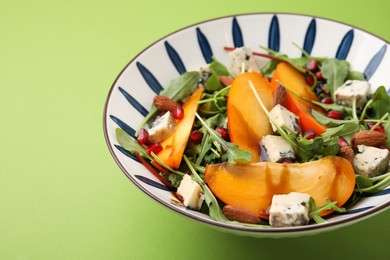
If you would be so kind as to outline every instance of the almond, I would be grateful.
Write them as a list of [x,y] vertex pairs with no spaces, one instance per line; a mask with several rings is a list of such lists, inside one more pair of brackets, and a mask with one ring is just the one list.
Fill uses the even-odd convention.
[[278,104],[282,105],[286,98],[287,97],[285,88],[281,85],[278,85],[275,90],[273,96],[274,106],[276,106]]
[[172,112],[179,106],[180,106],[177,102],[173,100],[168,97],[160,95],[158,95],[154,97],[153,102],[154,104],[157,108],[158,109],[162,111],[168,111]]
[[342,146],[339,151],[338,156],[342,157],[348,160],[351,164],[352,166],[354,163],[354,153],[353,149],[349,146]]
[[377,131],[366,130],[357,133],[352,136],[351,140],[351,144],[353,149],[356,149],[358,145],[375,146],[379,146],[384,144],[387,139],[387,137],[385,133]]
[[236,206],[231,205],[228,205],[224,206],[222,211],[223,213],[229,220],[236,221],[244,223],[248,223],[255,224],[259,222],[260,222],[260,220],[258,216],[257,216],[253,213],[243,208]]

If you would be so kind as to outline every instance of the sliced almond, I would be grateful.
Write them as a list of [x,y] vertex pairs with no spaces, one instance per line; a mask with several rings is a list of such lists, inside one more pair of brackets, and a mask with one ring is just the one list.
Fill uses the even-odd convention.
[[278,85],[275,90],[273,96],[274,106],[278,105],[278,104],[282,105],[286,98],[287,97],[285,88],[281,85]]
[[356,133],[351,139],[351,144],[353,149],[356,149],[358,145],[375,146],[379,146],[384,144],[387,139],[387,137],[385,133],[377,131],[366,130]]
[[355,154],[354,153],[353,149],[349,146],[342,146],[339,151],[338,156],[342,157],[346,159],[353,165],[354,159]]
[[222,211],[223,213],[229,220],[236,221],[244,223],[248,223],[255,224],[259,222],[260,222],[260,220],[258,216],[257,216],[253,213],[247,210],[237,206],[229,205],[225,205],[227,206],[224,206]]
[[153,102],[154,104],[157,108],[158,109],[162,111],[168,111],[172,112],[179,106],[180,106],[177,102],[173,100],[168,97],[160,95],[158,95],[154,97]]

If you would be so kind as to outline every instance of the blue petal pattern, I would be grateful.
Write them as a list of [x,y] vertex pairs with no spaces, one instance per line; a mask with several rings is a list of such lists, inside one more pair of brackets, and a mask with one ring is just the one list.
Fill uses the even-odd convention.
[[117,149],[125,155],[134,160],[138,162],[139,162],[138,158],[129,152],[121,146],[119,145],[114,145]]
[[186,72],[186,69],[183,62],[178,54],[174,48],[166,41],[165,40],[164,44],[169,57],[176,69],[180,74],[182,74]]
[[158,95],[163,89],[162,85],[161,85],[152,73],[143,65],[139,62],[136,62],[137,67],[144,79],[150,88]]
[[[315,18],[313,18],[310,23],[307,29],[304,41],[303,48],[308,54],[311,54],[311,52],[313,48],[316,36],[316,22]],[[303,58],[305,56],[303,52],[302,55]]]
[[118,118],[113,115],[110,115],[110,118],[121,128],[128,134],[132,137],[135,138],[136,138],[135,135],[135,130],[124,122]]
[[347,32],[345,36],[343,38],[339,46],[336,54],[336,58],[341,60],[345,60],[348,55],[350,49],[354,38],[354,31],[352,28],[351,30]]
[[364,74],[367,80],[369,80],[375,72],[376,70],[379,66],[386,52],[387,47],[385,44],[372,58],[368,64],[365,70],[364,69]]
[[232,33],[234,45],[235,48],[243,47],[244,45],[243,37],[242,34],[241,29],[236,18],[237,17],[234,17],[232,23]]
[[136,178],[145,183],[149,185],[157,188],[163,190],[170,191],[172,190],[168,187],[164,185],[154,181],[146,177],[139,175],[134,175]]
[[272,19],[271,24],[269,29],[268,48],[277,52],[279,52],[280,46],[280,34],[278,18],[275,14]]
[[138,101],[122,88],[120,87],[119,86],[119,91],[123,94],[127,101],[139,112],[145,117],[148,113],[148,112]]
[[212,61],[213,53],[211,49],[210,45],[207,38],[206,37],[197,26],[196,31],[197,37],[199,45],[201,49],[201,51],[206,62],[207,63],[211,63]]
[[357,208],[358,209],[349,210],[345,213],[343,214],[354,214],[362,212],[370,209],[374,207],[375,206],[367,206],[369,207]]

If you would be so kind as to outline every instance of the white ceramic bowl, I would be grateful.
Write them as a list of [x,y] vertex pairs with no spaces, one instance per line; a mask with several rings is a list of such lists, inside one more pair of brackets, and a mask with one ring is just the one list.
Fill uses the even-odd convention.
[[[115,129],[119,126],[132,135],[151,106],[153,97],[172,80],[185,71],[196,70],[211,61],[211,56],[215,56],[220,62],[230,65],[224,46],[240,47],[244,45],[251,47],[253,51],[264,52],[259,46],[264,46],[295,57],[301,56],[301,51],[292,44],[296,43],[314,56],[335,57],[348,60],[351,64],[351,69],[363,72],[374,88],[384,85],[388,88],[390,83],[390,47],[388,42],[367,32],[352,26],[323,18],[292,14],[254,13],[219,18],[196,24],[177,31],[159,40],[147,47],[127,64],[114,82],[109,92],[104,111],[104,132],[107,144],[113,158],[124,173],[138,188],[161,204],[185,216],[223,230],[256,237],[281,237],[307,235],[330,230],[353,223],[381,212],[390,207],[390,187],[373,196],[365,197],[344,214],[330,217],[325,224],[285,228],[257,228],[237,226],[214,221],[207,215],[181,207],[172,202],[175,196],[164,186],[141,164],[119,146],[115,136]],[[259,64],[267,61],[259,59]]]

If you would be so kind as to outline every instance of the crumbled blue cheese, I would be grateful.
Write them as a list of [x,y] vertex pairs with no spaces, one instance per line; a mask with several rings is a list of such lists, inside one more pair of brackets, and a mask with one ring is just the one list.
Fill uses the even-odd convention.
[[346,106],[352,107],[353,101],[356,97],[356,104],[357,108],[362,109],[363,109],[366,103],[369,98],[370,90],[370,85],[368,81],[358,80],[347,80],[344,84],[337,89],[334,94],[335,98],[337,104],[340,104]]
[[153,123],[150,129],[148,129],[149,139],[150,142],[160,142],[164,140],[170,136],[174,132],[176,124],[175,125],[175,120],[172,115],[169,111],[162,116],[156,119]]
[[272,203],[269,212],[269,221],[271,226],[276,227],[284,227],[306,225],[309,221],[309,216],[308,211],[310,195],[304,193],[292,192],[288,194],[278,195],[274,195],[272,199]]
[[232,74],[236,76],[246,71],[251,72],[259,72],[259,69],[257,65],[253,54],[251,49],[248,47],[240,47],[242,48],[237,48],[229,53],[228,56],[231,60],[231,64],[230,71]]
[[201,76],[199,79],[198,83],[199,85],[203,85],[203,87],[206,83],[208,79],[212,73],[210,70],[210,64],[208,64],[205,66],[200,68],[199,71],[199,72]]
[[269,161],[272,162],[280,162],[284,159],[294,159],[295,157],[294,151],[292,147],[283,137],[279,136],[271,135],[267,135],[261,139],[261,143],[259,143],[263,146]]
[[[287,129],[291,132],[297,134],[300,132],[299,121],[299,117],[294,114],[280,104],[275,105],[270,112],[271,117],[275,122],[278,125],[282,128],[286,128]],[[271,122],[272,128],[275,133],[277,130],[276,126]]]
[[362,145],[358,145],[358,149],[359,153],[355,155],[354,160],[354,168],[356,173],[364,176],[371,177],[377,176],[385,173],[389,166],[390,152],[386,149],[381,149],[374,147]]
[[194,210],[199,210],[204,200],[204,195],[203,191],[201,187],[197,182],[192,179],[190,175],[186,174],[183,178],[177,190],[177,194],[181,201],[183,202],[184,206],[188,207]]

